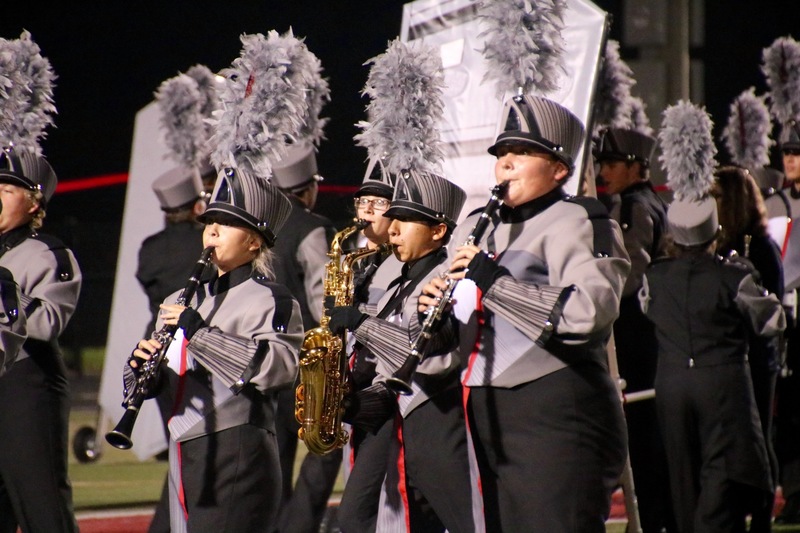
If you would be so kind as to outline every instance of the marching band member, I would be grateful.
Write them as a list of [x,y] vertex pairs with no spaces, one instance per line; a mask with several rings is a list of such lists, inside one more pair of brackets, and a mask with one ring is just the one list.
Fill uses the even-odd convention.
[[[675,197],[667,212],[671,246],[669,257],[655,262],[646,271],[640,296],[642,310],[655,325],[658,342],[658,365],[655,382],[658,419],[667,454],[672,502],[679,532],[746,531],[746,514],[769,501],[772,491],[770,468],[747,360],[750,336],[774,336],[785,328],[785,317],[779,300],[756,283],[751,263],[721,260],[715,255],[719,226],[716,201],[711,196],[715,150],[711,134],[711,121],[705,111],[683,101],[666,109],[659,138],[663,149],[662,161]],[[759,531],[770,530],[769,520],[759,525]]]
[[[495,172],[497,181],[510,183],[504,204],[489,229],[484,251],[476,246],[454,246],[449,278],[473,280],[478,290],[478,307],[458,325],[463,357],[470,359],[463,383],[469,388],[467,410],[480,472],[487,531],[605,531],[604,522],[609,513],[611,492],[615,489],[626,459],[626,430],[618,394],[608,372],[605,347],[618,311],[623,286],[630,269],[618,224],[609,219],[606,209],[595,199],[568,197],[561,188],[575,167],[574,157],[584,137],[581,122],[561,105],[541,97],[518,96],[507,101],[501,123],[506,127],[488,151],[497,157]],[[424,311],[440,297],[446,281],[435,279],[423,288],[419,310]],[[461,243],[476,220],[469,217],[454,231],[453,243]]]
[[[17,355],[13,344],[5,344],[6,372],[0,379],[0,511],[0,531],[16,531],[18,526],[24,531],[77,532],[67,465],[70,393],[65,364],[58,340],[76,309],[82,282],[82,275],[72,251],[56,238],[39,232],[57,185],[57,177],[49,163],[41,154],[38,139],[45,127],[51,124],[53,71],[26,31],[17,41],[0,40],[0,52],[12,69],[3,73],[14,89],[0,101],[0,199],[0,266],[12,275],[19,287],[19,298],[17,328],[27,326],[27,339]],[[8,317],[3,317],[1,339],[6,343],[12,340],[5,329],[9,326]],[[23,117],[18,115],[20,109],[30,109]]]
[[[357,341],[374,357],[376,377],[371,388],[362,390],[359,400],[370,393],[385,398],[390,407],[385,418],[367,431],[360,442],[339,510],[340,525],[343,532],[380,531],[432,531],[471,532],[478,528],[473,513],[475,488],[471,479],[465,422],[461,405],[458,359],[446,354],[429,359],[413,381],[413,394],[395,399],[383,384],[402,364],[419,329],[414,295],[429,278],[438,275],[437,267],[446,260],[445,246],[466,198],[464,190],[432,171],[438,158],[438,132],[435,127],[442,82],[441,64],[437,52],[420,43],[416,49],[395,39],[384,54],[374,59],[367,85],[374,99],[374,108],[387,114],[369,113],[373,121],[362,137],[376,159],[385,153],[384,171],[394,176],[395,190],[391,205],[383,215],[391,220],[388,230],[395,257],[403,263],[402,271],[379,301],[373,317],[352,306],[340,306],[329,309],[331,332],[351,331]],[[411,107],[416,111],[414,124],[404,123],[404,115],[387,102],[402,95],[396,93],[420,95]],[[385,90],[403,83],[415,83],[412,91]],[[391,136],[379,132],[372,138],[370,132],[385,127]],[[423,146],[421,155],[406,146]],[[350,422],[358,426],[357,411]]]

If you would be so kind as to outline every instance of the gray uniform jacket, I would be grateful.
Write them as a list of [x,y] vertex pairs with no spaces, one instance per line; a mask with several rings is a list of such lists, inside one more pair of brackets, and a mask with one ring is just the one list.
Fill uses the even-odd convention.
[[[168,351],[169,369],[165,376],[168,381],[158,400],[171,406],[173,414],[168,425],[172,438],[179,442],[248,423],[274,432],[274,407],[263,393],[293,384],[296,376],[299,349],[303,339],[303,328],[299,305],[282,285],[267,282],[250,275],[250,265],[245,265],[220,278],[214,277],[209,283],[201,285],[191,306],[195,308],[206,323],[192,337],[186,348],[185,379],[179,379],[182,341],[177,334]],[[133,372],[125,365],[126,384],[130,387]],[[166,303],[174,303],[178,293],[167,298]],[[242,387],[237,384],[241,378],[247,385]]]
[[0,266],[7,268],[13,275],[20,291],[20,313],[26,316],[27,339],[16,359],[21,360],[35,353],[50,357],[62,355],[57,339],[63,332],[76,308],[82,282],[81,272],[73,253],[55,237],[37,233],[24,225],[7,233],[0,240]]
[[[384,381],[400,368],[410,353],[410,347],[420,332],[420,326],[417,310],[417,297],[419,289],[439,274],[438,266],[445,262],[447,257],[445,249],[440,249],[407,268],[409,278],[415,278],[414,267],[432,267],[408,294],[401,306],[385,319],[369,316],[354,332],[354,337],[377,357],[376,368],[378,381]],[[440,391],[442,381],[459,368],[459,359],[452,354],[445,354],[426,358],[419,366],[414,380],[411,384],[414,392],[410,395],[398,397],[400,413],[405,417],[434,394]],[[379,314],[393,297],[405,285],[401,284],[389,288],[380,299],[376,307]],[[391,262],[384,262],[386,269],[395,268]],[[383,264],[376,275],[384,268]]]
[[[480,312],[476,310],[460,319],[460,353],[462,358],[469,358],[478,338],[479,344],[465,378],[466,385],[510,388],[536,379],[583,360],[591,360],[607,365],[605,346],[618,313],[623,286],[631,268],[618,223],[608,218],[607,210],[598,201],[590,198],[568,199],[560,189],[556,190],[514,209],[504,206],[493,220],[480,246],[498,255],[497,263],[509,270],[510,276],[500,276],[482,297],[484,325],[479,325]],[[459,225],[453,237],[451,247],[464,241],[477,219],[473,214]]]

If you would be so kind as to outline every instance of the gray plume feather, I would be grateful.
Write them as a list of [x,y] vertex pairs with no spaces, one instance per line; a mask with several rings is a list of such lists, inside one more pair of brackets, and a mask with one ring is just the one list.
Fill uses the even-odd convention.
[[677,200],[697,201],[707,197],[714,181],[713,172],[716,165],[714,158],[717,152],[713,142],[712,131],[713,124],[707,112],[703,109],[685,101],[679,101],[677,104],[670,106],[664,111],[661,129],[658,136],[663,150],[659,160],[667,174],[667,182]]
[[173,159],[189,168],[198,168],[200,159],[206,152],[206,146],[208,139],[207,130],[202,112],[203,98],[195,80],[186,74],[180,74],[163,82],[155,93],[157,103],[161,111],[160,124],[164,134],[164,139]]
[[213,125],[209,119],[213,116],[214,112],[220,108],[220,96],[219,98],[220,86],[217,77],[209,68],[201,64],[189,68],[185,74],[192,78],[197,84],[200,96],[200,114],[203,118],[204,125],[206,133],[206,139],[210,138],[214,131]]
[[562,59],[565,47],[561,33],[563,26],[563,15],[566,9],[566,2],[562,0],[485,0],[480,7],[479,16],[484,19],[488,28],[479,35],[486,37],[482,52],[488,64],[484,80],[494,80],[497,85],[497,92],[500,97],[507,91],[515,91],[520,87],[525,94],[533,92],[549,93],[559,88],[559,73],[564,71]]
[[733,162],[738,165],[753,170],[760,168],[769,164],[769,148],[774,142],[770,137],[772,125],[768,108],[763,99],[755,94],[755,89],[751,87],[735,98],[730,107],[730,114],[728,122],[722,133],[722,138]]
[[[301,128],[300,134],[304,139],[308,140],[318,146],[321,140],[325,139],[323,130],[328,120],[319,118],[323,106],[330,101],[330,91],[328,83],[322,76],[322,68],[320,60],[304,45],[292,48],[294,55],[290,58],[291,64],[290,68],[294,76],[302,80],[306,88],[306,98],[308,105],[308,112],[303,118],[304,123]],[[292,34],[291,28],[288,35]]]
[[635,83],[632,70],[621,58],[619,52],[619,43],[614,40],[608,40],[605,47],[603,60],[601,66],[596,95],[595,116],[596,125],[600,128],[604,127],[630,129],[632,111],[631,104],[631,89]]
[[628,104],[630,109],[630,119],[632,129],[645,135],[652,136],[654,131],[650,125],[649,118],[646,113],[646,106],[643,100],[639,97],[632,96],[629,100]]
[[19,39],[11,41],[0,39],[0,144],[6,145],[12,143],[17,147],[41,156],[40,140],[46,136],[46,128],[54,124],[53,114],[57,113],[53,98],[53,88],[56,77],[49,61],[41,55],[39,46],[32,40],[29,32],[23,31]]
[[800,44],[791,37],[782,37],[777,39],[768,47],[763,50],[761,67],[770,90],[768,94],[772,116],[782,125],[786,125],[792,120],[800,120]]
[[216,130],[211,142],[214,148],[210,157],[215,168],[234,167],[250,172],[257,177],[267,179],[271,176],[272,161],[278,161],[287,154],[287,140],[297,140],[302,136],[301,131],[309,114],[309,105],[307,101],[308,81],[292,67],[291,62],[299,53],[297,48],[306,46],[289,32],[282,36],[273,30],[265,36],[261,34],[246,34],[241,36],[243,47],[240,56],[233,61],[231,67],[222,71],[227,80],[220,96],[222,105],[221,111],[216,113]]
[[444,80],[441,60],[438,50],[420,41],[404,43],[396,39],[390,43],[386,52],[364,63],[372,65],[363,93],[372,99],[367,108],[369,121],[356,124],[363,132],[355,136],[358,145],[367,148],[370,159],[380,160],[387,171],[393,174],[409,168],[433,172],[442,157],[438,127],[443,115],[443,94]]

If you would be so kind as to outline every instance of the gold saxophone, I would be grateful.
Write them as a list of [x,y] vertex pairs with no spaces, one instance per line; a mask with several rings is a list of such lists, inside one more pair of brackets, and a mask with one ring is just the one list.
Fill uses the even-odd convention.
[[[324,312],[319,326],[306,332],[300,353],[299,371],[300,383],[296,390],[295,415],[301,426],[297,434],[312,454],[323,455],[342,447],[350,437],[341,425],[344,408],[344,398],[350,387],[349,380],[346,334],[334,335],[328,327],[330,318]],[[352,266],[357,260],[372,254],[385,252],[391,248],[388,243],[373,249],[361,248],[343,256],[341,245],[346,238],[365,227],[369,223],[360,219],[356,225],[346,228],[335,235],[328,253],[329,260],[325,268],[324,297],[335,296],[335,306],[352,305],[354,291]]]

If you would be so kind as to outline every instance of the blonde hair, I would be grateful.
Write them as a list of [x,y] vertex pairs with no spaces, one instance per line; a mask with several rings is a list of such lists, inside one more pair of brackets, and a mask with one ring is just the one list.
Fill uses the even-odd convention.
[[258,273],[271,280],[274,280],[275,275],[272,266],[274,253],[272,251],[267,245],[263,238],[255,232],[252,233],[258,236],[260,246],[254,258],[251,263],[253,270]]
[[34,214],[33,212],[32,218],[29,224],[32,229],[37,230],[43,226],[43,221],[46,216],[46,212],[42,205],[43,194],[41,190],[35,190],[25,189],[26,196],[31,205],[38,204],[38,208]]

